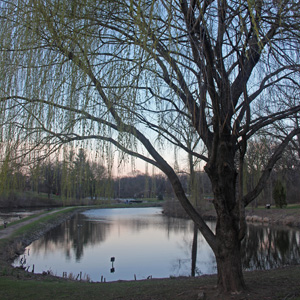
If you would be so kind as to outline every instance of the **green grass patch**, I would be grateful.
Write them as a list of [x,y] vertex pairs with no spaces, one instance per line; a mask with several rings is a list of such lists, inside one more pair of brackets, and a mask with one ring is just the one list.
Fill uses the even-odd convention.
[[[34,218],[45,213],[46,212],[39,212],[41,213],[34,214],[26,217],[19,220],[17,220],[7,224],[7,227],[9,227],[13,225],[21,223],[27,220],[33,219]],[[0,229],[3,229],[4,227],[4,225],[2,225],[1,227],[0,225]]]
[[64,208],[60,209],[57,211],[50,214],[47,214],[50,212],[48,211],[31,216],[25,219],[24,217],[23,222],[27,219],[32,219],[38,216],[45,214],[46,215],[30,223],[25,225],[18,229],[13,233],[12,238],[14,238],[23,234],[30,231],[33,231],[39,228],[40,224],[48,222],[53,219],[56,219],[59,215],[67,213],[72,211],[78,209],[78,207],[72,207],[68,208]]
[[23,299],[42,299],[46,300],[61,299],[86,299],[87,297],[90,299],[103,299],[107,300],[114,299],[145,299],[145,297],[148,299],[177,299],[177,297],[183,291],[183,287],[188,290],[197,288],[199,283],[197,279],[180,279],[180,285],[178,280],[159,280],[137,281],[124,282],[106,283],[97,283],[75,282],[52,279],[47,279],[39,281],[29,280],[19,280],[9,277],[0,277],[0,299]]
[[300,209],[300,204],[289,204],[289,206],[288,204],[286,208],[289,209]]
[[[0,299],[20,299],[24,300],[41,299],[45,300],[62,299],[97,299],[110,300],[114,299],[133,300],[148,300],[152,299],[159,300],[175,300],[197,299],[200,290],[204,290],[208,295],[207,299],[223,299],[215,296],[219,294],[216,287],[217,276],[204,276],[195,278],[157,279],[138,281],[124,281],[108,283],[91,283],[58,279],[41,275],[38,279],[33,280],[32,274],[28,273],[25,278],[19,279],[15,276],[13,277],[4,270],[0,270]],[[248,288],[246,292],[241,295],[231,295],[230,299],[277,299],[288,299],[299,300],[299,289],[298,285],[300,268],[294,265],[293,267],[279,270],[252,272],[246,272],[245,277]],[[283,281],[286,284],[280,285]]]
[[[274,203],[271,207],[271,210],[276,210],[293,209],[300,209],[300,204],[289,204],[286,206],[282,208],[276,207]],[[249,210],[263,210],[261,209],[265,210],[266,209],[265,205],[261,205],[263,206],[258,206],[257,208],[253,208],[249,206],[246,208]]]

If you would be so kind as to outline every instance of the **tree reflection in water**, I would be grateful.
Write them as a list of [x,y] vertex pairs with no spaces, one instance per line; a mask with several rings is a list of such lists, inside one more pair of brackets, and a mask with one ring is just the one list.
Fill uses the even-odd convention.
[[[30,245],[30,255],[27,259],[28,265],[35,265],[35,272],[41,272],[50,269],[59,276],[65,271],[76,273],[83,271],[90,275],[92,281],[99,281],[102,275],[108,281],[133,279],[136,273],[139,280],[145,278],[150,275],[154,277],[184,276],[208,274],[216,273],[216,262],[211,250],[200,233],[194,230],[194,223],[188,220],[167,217],[161,214],[160,209],[132,209],[90,210],[83,214],[77,214],[75,217],[47,233],[41,238]],[[300,231],[287,228],[264,227],[249,225],[246,237],[243,242],[243,265],[245,270],[267,269],[300,262]],[[111,257],[116,257],[116,270],[111,273]],[[216,223],[211,222],[209,226],[213,229]],[[20,264],[20,259],[15,261],[15,266]]]
[[75,255],[76,261],[79,262],[83,255],[85,246],[99,244],[104,241],[105,241],[110,230],[110,223],[102,222],[100,227],[98,222],[91,221],[87,222],[85,217],[81,214],[77,214],[71,219],[60,225],[48,232],[41,238],[35,242],[35,246],[32,250],[34,255],[34,251],[39,251],[50,252],[59,249],[63,250],[65,254],[66,260],[71,259],[71,249]]
[[247,233],[242,245],[243,249],[243,255],[244,259],[243,262],[244,269],[248,270],[263,269],[270,269],[292,264],[298,264],[300,261],[300,231],[295,229],[279,227],[268,227],[249,225]]

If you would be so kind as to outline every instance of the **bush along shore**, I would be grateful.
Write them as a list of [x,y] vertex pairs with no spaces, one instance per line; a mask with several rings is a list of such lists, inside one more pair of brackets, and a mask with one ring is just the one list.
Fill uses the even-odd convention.
[[272,208],[270,209],[261,209],[249,210],[247,211],[246,220],[247,222],[252,223],[267,225],[275,225],[295,227],[300,228],[300,209],[294,208],[296,209],[282,208]]
[[[300,205],[294,205],[295,208],[279,208],[271,207],[270,209],[264,208],[255,208],[257,209],[247,208],[246,211],[246,222],[261,225],[274,225],[295,227],[300,228]],[[163,212],[166,216],[184,218],[189,218],[189,217],[184,210],[178,201],[165,201],[163,208]],[[210,203],[205,210],[198,209],[198,211],[202,216],[206,220],[216,220],[216,214]]]

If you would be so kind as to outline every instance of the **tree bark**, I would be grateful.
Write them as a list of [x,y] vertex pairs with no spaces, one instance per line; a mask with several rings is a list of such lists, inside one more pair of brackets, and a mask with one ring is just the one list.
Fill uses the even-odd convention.
[[214,145],[213,154],[205,168],[211,180],[214,197],[213,203],[217,214],[216,235],[217,242],[216,247],[212,247],[217,261],[218,277],[218,286],[222,292],[235,292],[243,290],[245,286],[242,270],[241,251],[240,222],[240,211],[236,193],[236,186],[237,174],[235,164],[235,152],[230,141],[230,135],[224,135],[214,141]]
[[192,261],[191,268],[191,276],[194,277],[195,277],[196,273],[196,269],[197,255],[198,233],[198,228],[195,222],[194,225],[194,232],[192,246],[192,253],[191,257]]
[[[232,220],[229,216],[224,216],[217,221],[216,234],[219,242],[218,245],[219,245],[217,249],[213,249],[216,259],[217,263],[218,279],[218,286],[222,292],[237,292],[242,290],[245,288],[245,284],[242,270],[241,247],[241,242],[239,238],[239,231],[236,227],[236,221]],[[224,225],[219,225],[222,223]]]

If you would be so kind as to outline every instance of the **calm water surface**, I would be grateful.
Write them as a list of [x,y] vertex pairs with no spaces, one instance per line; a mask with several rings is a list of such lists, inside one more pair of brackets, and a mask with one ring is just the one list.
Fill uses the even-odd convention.
[[[63,276],[64,271],[76,277],[81,273],[82,279],[88,275],[91,281],[101,281],[104,277],[106,281],[144,279],[150,276],[157,278],[176,276],[189,276],[191,272],[191,248],[193,237],[193,225],[192,221],[173,218],[169,218],[163,215],[160,208],[123,208],[121,209],[93,209],[77,215],[72,219],[51,231],[44,236],[27,247],[25,253],[14,262],[14,266],[19,266],[21,262],[31,272],[34,264],[34,272],[51,271],[54,275]],[[244,265],[246,269],[254,269],[278,267],[283,264],[300,263],[300,233],[296,230],[274,230],[269,228],[250,226],[244,245]],[[216,263],[213,253],[201,235],[199,233],[198,238],[197,267],[196,275],[216,273]],[[214,222],[208,225],[214,230]],[[115,261],[111,262],[113,256]]]

